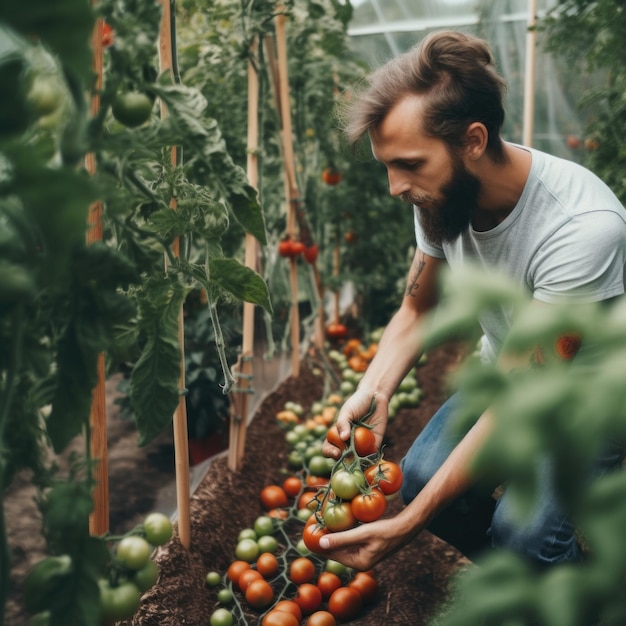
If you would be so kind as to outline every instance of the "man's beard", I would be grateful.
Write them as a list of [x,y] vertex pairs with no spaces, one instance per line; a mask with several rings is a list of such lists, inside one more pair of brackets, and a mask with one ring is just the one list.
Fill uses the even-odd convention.
[[477,206],[478,197],[481,186],[480,180],[468,171],[460,159],[453,157],[453,170],[451,178],[440,190],[440,201],[432,196],[420,197],[405,196],[406,200],[417,206],[419,222],[425,237],[428,241],[438,246],[445,242],[450,243],[469,228]]

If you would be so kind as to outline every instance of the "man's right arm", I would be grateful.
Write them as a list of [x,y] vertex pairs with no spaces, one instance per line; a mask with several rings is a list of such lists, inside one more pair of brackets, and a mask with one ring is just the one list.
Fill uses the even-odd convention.
[[[344,403],[337,420],[337,427],[341,437],[347,441],[350,431],[350,423],[362,417],[369,409],[372,397],[376,396],[376,411],[369,421],[374,427],[378,445],[380,445],[386,427],[388,401],[410,369],[421,356],[422,348],[422,328],[421,323],[423,316],[435,307],[438,299],[439,279],[440,270],[445,261],[428,255],[417,248],[408,276],[406,290],[400,307],[386,327],[380,340],[376,354],[360,382],[357,391]],[[324,445],[324,454],[337,458],[340,451],[327,441]]]

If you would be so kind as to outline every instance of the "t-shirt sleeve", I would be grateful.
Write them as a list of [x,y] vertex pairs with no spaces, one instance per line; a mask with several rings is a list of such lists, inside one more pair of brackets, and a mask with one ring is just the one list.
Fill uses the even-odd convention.
[[624,266],[626,262],[626,211],[623,216],[616,212],[598,210],[585,213],[575,217],[562,226],[545,241],[538,250],[533,263],[533,295],[536,299],[549,303],[565,301],[580,302],[595,302],[624,294]]
[[416,207],[414,207],[414,223],[416,242],[417,247],[425,253],[432,257],[444,259],[445,258],[445,254],[442,248],[433,244],[427,240],[420,226]]

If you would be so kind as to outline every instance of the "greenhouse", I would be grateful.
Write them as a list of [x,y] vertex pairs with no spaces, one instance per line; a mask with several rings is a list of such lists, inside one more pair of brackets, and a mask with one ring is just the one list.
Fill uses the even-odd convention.
[[0,626],[357,626],[401,625],[436,626],[624,626],[626,615],[623,586],[626,557],[626,400],[623,381],[626,368],[626,153],[621,128],[626,130],[625,9],[619,0],[36,0],[0,6],[0,575]]

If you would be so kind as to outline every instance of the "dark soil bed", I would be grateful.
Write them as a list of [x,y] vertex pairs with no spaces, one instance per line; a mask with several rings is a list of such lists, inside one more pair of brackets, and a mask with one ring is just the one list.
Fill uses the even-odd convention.
[[[243,467],[237,474],[228,470],[226,456],[218,456],[210,464],[191,500],[191,545],[189,550],[182,547],[176,534],[170,543],[158,550],[156,558],[161,574],[158,584],[145,595],[131,626],[205,626],[215,606],[215,595],[203,585],[208,570],[224,572],[232,561],[238,533],[264,512],[258,495],[264,486],[282,481],[287,467],[288,446],[274,416],[289,399],[306,407],[323,398],[324,382],[316,363],[307,358],[298,377],[289,377],[263,401],[248,428]],[[445,603],[452,574],[469,564],[462,554],[424,531],[413,543],[378,565],[374,570],[380,586],[378,599],[349,624],[365,626],[426,624]],[[115,425],[118,434],[111,441],[110,455],[116,462],[118,476],[111,479],[111,528],[116,531],[129,529],[155,506],[156,491],[173,476],[174,464],[170,438],[166,435],[146,449],[136,450],[136,438],[128,422]],[[457,362],[459,353],[453,345],[431,352],[425,365],[418,369],[418,382],[425,394],[418,407],[400,410],[387,431],[386,458],[399,461],[415,437],[444,399],[444,379]],[[13,575],[17,583],[8,608],[7,625],[24,626],[28,619],[19,609],[19,584],[30,562],[42,557],[43,546],[38,544],[37,512],[25,481],[18,480],[5,499],[14,562]],[[389,506],[388,513],[393,514],[401,505],[398,499]],[[19,532],[26,524],[32,524],[29,530]]]

